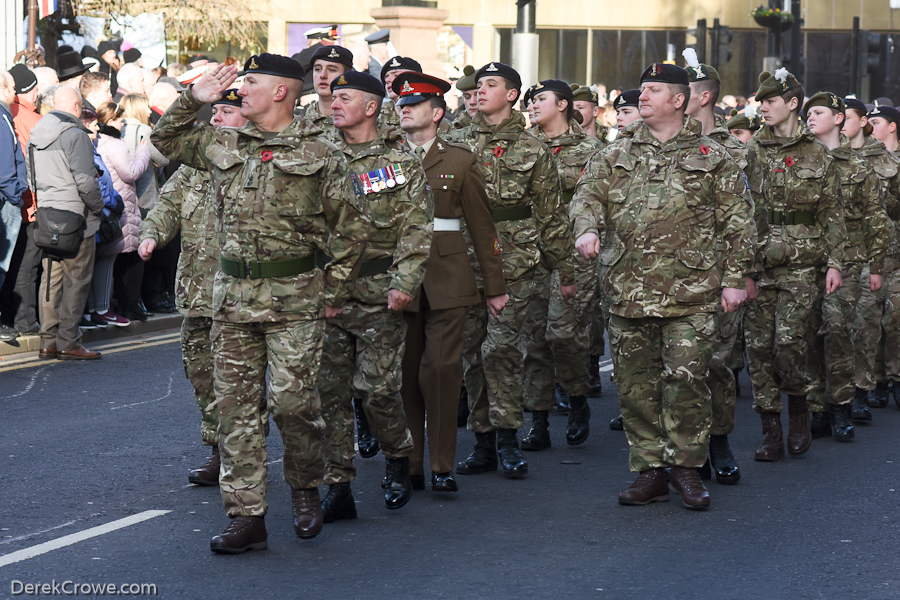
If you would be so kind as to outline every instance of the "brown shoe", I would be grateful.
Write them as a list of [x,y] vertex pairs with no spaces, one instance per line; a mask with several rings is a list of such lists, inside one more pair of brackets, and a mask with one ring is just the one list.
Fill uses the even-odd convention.
[[218,485],[219,481],[220,463],[220,456],[218,446],[212,446],[212,455],[204,465],[197,469],[190,471],[188,476],[189,482],[199,485],[208,486],[213,486]]
[[696,469],[673,466],[670,470],[669,484],[668,488],[673,492],[680,496],[685,507],[694,510],[704,510],[709,507],[710,501],[708,490],[704,486]]
[[59,351],[56,356],[61,360],[87,360],[98,359],[102,356],[101,352],[88,350],[83,346],[79,346],[72,350]]
[[39,351],[38,356],[40,360],[52,360],[57,358],[57,350],[54,346],[53,348],[41,348]]
[[321,531],[324,523],[324,516],[317,487],[306,489],[292,489],[292,505],[294,529],[298,537],[302,539],[308,539],[316,537]]
[[618,498],[618,502],[623,505],[646,505],[653,502],[664,502],[669,500],[669,490],[666,484],[664,471],[661,467],[640,472],[639,476],[629,488],[619,494]]
[[267,548],[267,535],[264,518],[260,516],[245,516],[241,515],[233,518],[222,534],[215,536],[210,540],[210,550],[216,553],[238,554],[251,550],[262,550]]
[[797,456],[804,454],[808,451],[812,443],[811,424],[811,418],[808,407],[806,394],[801,396],[789,396],[789,426],[787,442],[787,447],[790,455]]
[[756,451],[754,458],[757,461],[776,461],[784,456],[784,441],[780,413],[772,412],[761,413],[762,426],[763,428],[763,439],[761,444]]

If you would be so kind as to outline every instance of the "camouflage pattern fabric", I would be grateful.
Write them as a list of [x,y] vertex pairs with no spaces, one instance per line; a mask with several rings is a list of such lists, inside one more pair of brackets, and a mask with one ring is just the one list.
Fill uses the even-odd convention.
[[706,460],[711,418],[710,392],[705,382],[712,348],[717,329],[715,315],[710,313],[696,313],[682,317],[629,319],[613,314],[608,325],[611,352],[618,380],[618,390],[625,431],[629,446],[629,466],[632,471],[639,472],[654,468],[677,466],[699,469]]
[[725,313],[720,306],[715,315],[717,329],[714,343],[711,349],[711,358],[709,364],[709,375],[706,380],[710,392],[712,417],[710,435],[727,435],[733,431],[735,424],[736,381],[729,363],[735,348],[740,348],[738,342],[742,312]]
[[[259,403],[261,397],[267,398],[268,409],[280,431],[284,446],[283,477],[291,489],[306,489],[322,484],[322,439],[325,425],[321,417],[316,385],[323,344],[324,319],[303,321],[292,320],[281,323],[231,323],[217,320],[212,324],[211,337],[215,366],[214,388],[216,393],[219,422],[218,438],[221,457],[220,489],[226,511],[230,517],[241,515],[260,516],[266,515],[267,463],[264,419]],[[265,392],[267,369],[269,384]]]
[[329,140],[335,140],[339,135],[333,123],[333,117],[323,115],[319,109],[318,101],[315,100],[304,106],[295,109],[295,115],[303,117],[312,121],[315,125],[321,129]]
[[394,102],[388,99],[383,100],[378,119],[379,125],[383,127],[390,127],[399,129],[400,121],[399,115],[396,111],[396,106]]
[[886,291],[884,318],[882,322],[884,333],[882,345],[884,353],[884,362],[886,378],[895,382],[900,382],[900,269],[895,269],[889,278],[885,281]]
[[217,446],[218,411],[216,406],[213,385],[213,359],[210,341],[210,332],[213,321],[208,317],[184,317],[181,326],[181,341],[183,362],[186,376],[194,389],[195,399],[201,414],[201,434],[204,445]]

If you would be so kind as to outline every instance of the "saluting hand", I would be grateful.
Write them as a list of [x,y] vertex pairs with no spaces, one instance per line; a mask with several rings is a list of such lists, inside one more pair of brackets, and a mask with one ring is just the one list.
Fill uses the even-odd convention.
[[221,99],[222,95],[231,85],[236,80],[238,71],[237,67],[233,65],[227,66],[220,64],[205,73],[195,81],[192,87],[192,93],[195,99],[201,102],[210,103]]
[[597,235],[593,233],[584,233],[576,241],[576,248],[583,258],[588,259],[593,259],[598,256],[600,248],[600,241]]

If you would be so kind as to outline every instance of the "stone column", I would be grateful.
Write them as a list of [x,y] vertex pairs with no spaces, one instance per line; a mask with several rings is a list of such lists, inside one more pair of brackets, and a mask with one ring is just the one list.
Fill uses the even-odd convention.
[[449,11],[419,6],[383,6],[370,9],[370,14],[380,29],[389,28],[391,41],[400,55],[415,58],[422,66],[425,73],[446,79],[447,74],[437,56],[437,34],[444,21],[449,15]]

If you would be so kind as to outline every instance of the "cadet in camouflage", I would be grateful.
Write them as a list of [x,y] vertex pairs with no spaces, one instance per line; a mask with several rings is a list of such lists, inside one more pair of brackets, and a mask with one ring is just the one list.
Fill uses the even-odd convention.
[[331,82],[344,73],[353,69],[353,54],[349,49],[334,45],[319,47],[312,55],[310,62],[311,71],[306,76],[312,78],[317,100],[295,110],[295,114],[308,118],[317,126],[324,130],[329,139],[334,140],[336,137],[331,108],[332,97],[331,92]]
[[[265,544],[264,524],[252,543],[247,543],[246,525],[256,532],[266,511],[266,446],[259,408],[268,369],[268,406],[284,439],[284,476],[292,491],[295,530],[300,537],[314,537],[322,529],[317,486],[322,482],[322,436],[324,428],[316,387],[322,351],[325,306],[341,309],[349,299],[368,236],[370,221],[361,198],[354,194],[348,166],[341,152],[321,135],[323,131],[308,120],[293,117],[293,103],[301,90],[302,69],[296,61],[274,55],[253,55],[245,65],[245,82],[241,89],[243,115],[252,122],[238,130],[194,124],[196,114],[205,101],[216,99],[236,77],[236,68],[219,65],[203,76],[170,107],[152,134],[152,142],[170,158],[210,173],[210,200],[216,212],[216,228],[220,242],[220,265],[213,286],[211,341],[214,355],[214,386],[219,415],[218,437],[222,462],[220,487],[227,514],[237,520],[210,544],[215,552],[242,552]],[[334,258],[325,268],[316,267],[313,256],[319,251]]]

